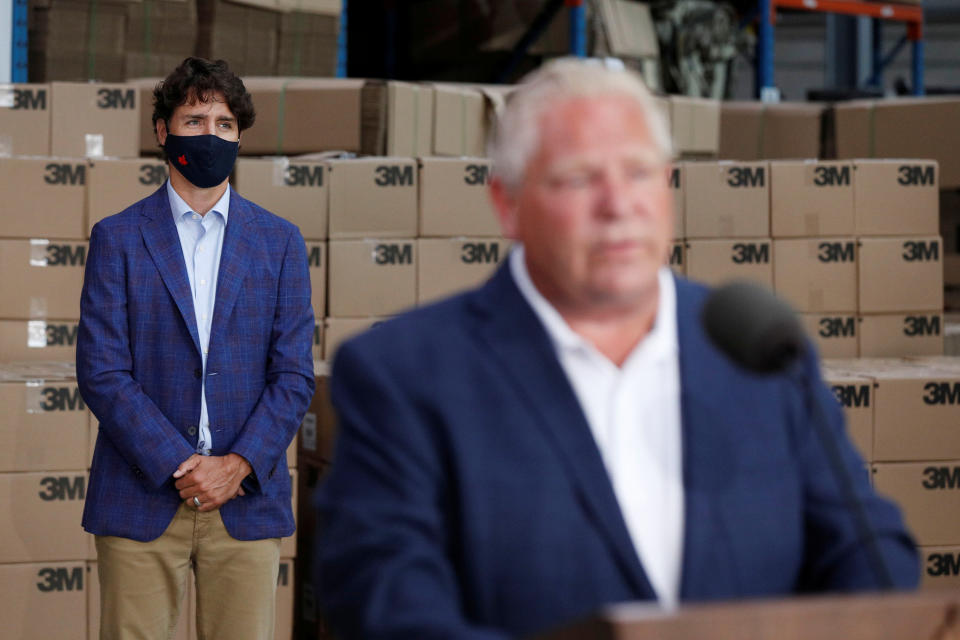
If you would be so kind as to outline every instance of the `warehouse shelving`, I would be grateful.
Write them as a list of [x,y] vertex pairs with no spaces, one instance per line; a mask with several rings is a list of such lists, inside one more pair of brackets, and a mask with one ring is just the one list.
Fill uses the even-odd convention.
[[[924,16],[922,7],[918,5],[872,2],[860,0],[760,0],[758,5],[759,11],[759,35],[756,48],[757,52],[756,62],[759,94],[763,98],[776,94],[774,79],[774,31],[778,9],[787,9],[838,14],[850,16],[872,18],[873,34],[871,82],[879,85],[883,69],[909,40],[912,45],[912,90],[914,95],[924,95],[924,49],[923,32]],[[884,57],[881,47],[881,29],[882,21],[902,22],[906,27],[906,34],[888,55]]]

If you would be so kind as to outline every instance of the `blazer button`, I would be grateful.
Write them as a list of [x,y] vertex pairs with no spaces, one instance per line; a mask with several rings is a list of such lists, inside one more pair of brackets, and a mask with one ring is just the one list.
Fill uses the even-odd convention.
[[192,426],[189,426],[187,431],[190,436],[192,436],[196,435],[197,431],[197,430],[196,426],[190,425]]
[[194,370],[194,375],[196,379],[200,379],[202,376],[202,370],[198,368]]

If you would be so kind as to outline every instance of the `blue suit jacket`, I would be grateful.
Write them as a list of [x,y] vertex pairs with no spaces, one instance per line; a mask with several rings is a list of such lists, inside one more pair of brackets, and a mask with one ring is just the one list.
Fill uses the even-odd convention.
[[[100,423],[83,518],[83,527],[94,534],[120,536],[143,541],[154,539],[166,529],[181,501],[173,483],[172,472],[195,451],[200,410],[202,363],[194,309],[182,250],[164,186],[147,198],[98,223],[92,230],[83,288],[77,350],[77,375],[81,393]],[[288,536],[294,529],[285,452],[299,425],[314,390],[311,344],[314,324],[305,244],[297,228],[232,192],[221,256],[206,373],[206,395],[215,456],[235,452],[249,461],[254,472],[248,495],[230,500],[219,509],[229,534],[240,540]]]
[[[343,345],[333,366],[332,392],[341,428],[331,473],[319,492],[318,576],[322,604],[335,631],[343,638],[481,639],[533,633],[588,614],[607,603],[655,597],[632,544],[594,438],[545,331],[504,267],[481,289],[399,317]],[[795,377],[754,375],[737,366],[711,345],[698,320],[706,289],[678,279],[677,290],[685,507],[681,600],[686,601],[772,596],[808,591],[869,589],[878,585],[852,517],[838,491],[810,422],[807,403]],[[830,413],[831,427],[880,539],[880,547],[899,587],[915,586],[918,576],[917,556],[896,508],[871,491],[862,462],[845,436],[841,411],[816,373],[815,354],[810,353],[804,371]]]

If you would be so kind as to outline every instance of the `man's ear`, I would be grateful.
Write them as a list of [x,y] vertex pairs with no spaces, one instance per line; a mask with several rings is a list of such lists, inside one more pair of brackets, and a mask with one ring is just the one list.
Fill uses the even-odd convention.
[[489,195],[502,229],[505,238],[516,239],[517,225],[517,201],[514,194],[499,176],[491,177]]
[[167,129],[166,122],[162,119],[158,119],[155,124],[155,131],[156,137],[160,146],[164,146],[167,135]]

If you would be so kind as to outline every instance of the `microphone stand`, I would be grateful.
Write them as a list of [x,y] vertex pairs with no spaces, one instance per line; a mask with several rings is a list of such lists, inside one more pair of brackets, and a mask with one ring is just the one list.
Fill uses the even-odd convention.
[[880,551],[876,532],[867,515],[864,504],[857,494],[854,483],[844,463],[842,454],[837,441],[830,429],[828,415],[810,382],[811,377],[803,374],[806,367],[801,358],[799,367],[794,367],[791,375],[802,390],[805,404],[810,412],[813,425],[822,448],[826,454],[828,464],[836,482],[853,516],[858,535],[865,541],[868,561],[877,578],[881,590],[892,590],[894,586],[888,567]]

